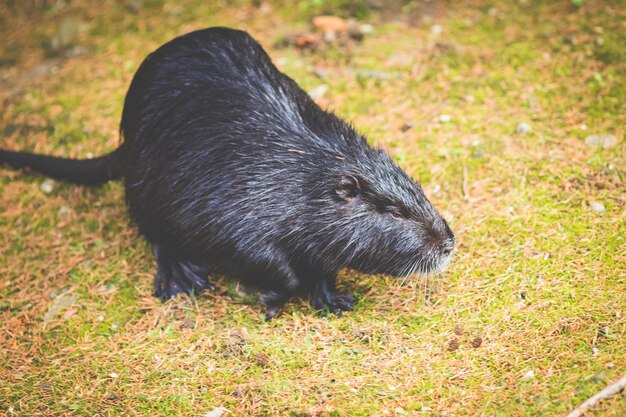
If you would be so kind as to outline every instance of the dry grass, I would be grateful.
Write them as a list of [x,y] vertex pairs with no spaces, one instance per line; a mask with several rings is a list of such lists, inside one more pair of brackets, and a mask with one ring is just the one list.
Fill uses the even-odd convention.
[[[310,15],[325,7],[340,13],[355,2],[301,1],[296,8],[272,3],[258,8],[244,2],[232,6],[187,0],[175,5],[156,0],[129,2],[75,0],[71,2],[6,2],[0,6],[1,147],[75,156],[103,153],[115,147],[123,97],[132,74],[145,55],[164,41],[189,30],[218,24],[249,29],[267,48],[280,67],[308,89],[327,83],[330,91],[318,101],[354,122],[374,143],[387,149],[408,172],[420,179],[434,203],[451,218],[459,240],[456,259],[444,277],[443,292],[427,297],[420,285],[346,272],[340,282],[361,298],[355,311],[339,319],[317,317],[303,300],[291,303],[277,320],[264,324],[254,298],[241,295],[234,284],[221,279],[217,293],[159,303],[150,296],[154,266],[149,248],[129,226],[120,183],[92,190],[58,183],[51,194],[41,193],[39,176],[2,170],[0,183],[0,415],[201,415],[221,405],[237,416],[562,415],[626,372],[626,234],[626,154],[624,144],[626,117],[626,5],[623,1],[543,2],[443,2],[429,22],[412,13],[415,25],[384,20],[375,11],[364,17],[377,29],[361,44],[304,54],[271,46],[284,35],[304,28]],[[81,22],[73,40],[84,52],[70,59],[47,58],[43,46],[69,18]],[[621,142],[609,150],[595,150],[583,143],[587,134],[611,132]],[[623,393],[590,412],[598,416],[623,416],[626,412]],[[529,123],[534,130],[524,136],[513,132],[520,121]],[[601,214],[590,209],[591,202],[601,202],[607,210]],[[430,30],[435,23],[444,29],[438,35]],[[451,115],[448,124],[439,120],[440,114]]]

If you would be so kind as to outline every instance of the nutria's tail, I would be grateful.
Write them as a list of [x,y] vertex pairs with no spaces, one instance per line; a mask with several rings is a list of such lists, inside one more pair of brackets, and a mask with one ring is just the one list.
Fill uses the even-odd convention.
[[70,159],[30,153],[0,150],[0,166],[7,165],[15,169],[28,168],[54,179],[85,185],[97,185],[105,183],[111,180],[119,179],[123,174],[121,167],[120,158],[122,147],[106,155],[91,159]]

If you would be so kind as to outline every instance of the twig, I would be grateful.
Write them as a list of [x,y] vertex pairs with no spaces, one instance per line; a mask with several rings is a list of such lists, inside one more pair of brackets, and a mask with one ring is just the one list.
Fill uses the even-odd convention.
[[567,417],[579,417],[583,415],[590,408],[594,406],[602,400],[607,399],[616,394],[622,391],[626,388],[626,376],[623,376],[621,379],[612,384],[608,386],[598,393],[594,395],[588,399],[570,413]]
[[465,201],[469,201],[470,199],[468,181],[468,172],[467,167],[465,164],[463,167],[462,188],[463,196]]

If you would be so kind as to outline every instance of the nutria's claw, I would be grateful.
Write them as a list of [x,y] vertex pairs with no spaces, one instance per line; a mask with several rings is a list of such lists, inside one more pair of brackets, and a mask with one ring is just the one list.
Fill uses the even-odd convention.
[[265,321],[268,322],[274,318],[279,312],[280,311],[280,307],[276,306],[268,309],[266,314],[265,317]]
[[311,301],[312,306],[323,314],[328,310],[338,317],[341,317],[343,311],[352,311],[357,300],[356,298],[346,293],[325,291],[319,291],[312,296]]

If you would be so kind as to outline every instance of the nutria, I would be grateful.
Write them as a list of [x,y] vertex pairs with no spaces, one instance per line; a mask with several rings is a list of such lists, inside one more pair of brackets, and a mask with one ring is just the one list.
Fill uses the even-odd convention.
[[53,178],[86,185],[98,185],[117,178],[124,181],[129,212],[140,233],[153,245],[157,268],[153,294],[165,300],[181,293],[197,293],[211,287],[208,274],[219,273],[259,288],[270,319],[288,299],[296,294],[311,294],[311,306],[337,314],[352,309],[356,298],[336,290],[336,274],[344,267],[367,273],[400,276],[441,270],[448,264],[454,245],[454,234],[425,196],[421,187],[396,165],[385,151],[371,148],[361,134],[333,114],[323,110],[290,78],[277,70],[262,47],[247,32],[217,27],[188,33],[161,46],[144,60],[133,78],[124,103],[120,132],[123,142],[114,152],[97,158],[78,160],[0,150],[0,162],[15,168],[30,168]]

